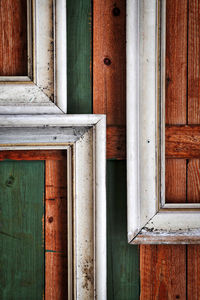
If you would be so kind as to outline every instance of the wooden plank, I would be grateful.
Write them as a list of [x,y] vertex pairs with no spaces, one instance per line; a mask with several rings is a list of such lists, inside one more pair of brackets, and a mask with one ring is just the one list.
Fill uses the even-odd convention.
[[107,160],[107,210],[108,214],[107,218],[108,222],[107,224],[108,228],[107,232],[108,250],[108,288],[107,299],[119,300],[126,299],[137,300],[139,297],[139,253],[138,246],[128,245],[127,240],[126,213],[127,209],[126,200],[126,166],[125,161],[115,161]]
[[27,0],[1,0],[0,3],[0,76],[10,76],[27,75],[28,70],[27,65],[28,62],[27,51]]
[[68,105],[68,113],[74,113],[78,114],[87,113],[92,113],[92,72],[91,68],[92,64],[92,47],[91,49],[92,41],[91,0],[68,0],[67,5],[67,67]]
[[165,192],[165,199],[166,203],[182,203],[186,202],[187,197],[186,186],[186,160],[182,159],[166,159],[165,164],[165,187],[166,185]]
[[115,159],[122,160],[126,158],[126,130],[125,126],[121,127],[122,126],[109,126],[107,129],[107,159]]
[[165,151],[166,157],[181,158],[196,158],[200,157],[200,146],[199,148],[200,140],[200,125],[196,125],[190,126],[186,125],[184,126],[168,126],[166,127],[165,136],[165,143],[166,147]]
[[108,125],[125,125],[126,91],[126,84],[125,80],[126,76],[126,42],[125,27],[126,5],[126,1],[122,0],[113,1],[111,0],[103,0],[105,1],[93,0],[93,7],[94,18],[93,25],[93,57],[94,61],[93,68],[94,75],[93,82],[93,112],[107,114],[107,121]]
[[166,113],[166,124],[186,124],[187,118],[186,108],[187,98],[187,0],[167,0],[166,3],[166,67],[166,95],[165,99],[166,107],[165,105]]
[[200,284],[199,286],[200,280],[200,245],[189,245],[187,251],[187,275],[188,279],[187,288],[187,299],[190,300],[199,300],[200,298]]
[[199,115],[200,107],[200,67],[199,69],[200,63],[200,7],[200,0],[189,0],[189,18],[188,29],[189,27],[188,34],[188,124],[200,124],[200,113]]
[[140,267],[141,289],[140,300],[149,300],[153,299],[162,300],[177,299],[186,300],[186,267],[185,263],[186,257],[186,250],[185,246],[181,245],[170,246],[162,245],[146,245],[142,245],[140,248]]
[[44,162],[38,161],[31,162],[23,161],[5,161],[0,163],[0,195],[1,217],[0,246],[1,255],[0,258],[1,271],[0,282],[0,299],[34,299],[42,300],[44,289],[44,245],[43,224],[44,206],[43,202],[44,188]]
[[19,150],[11,151],[7,150],[5,151],[0,151],[0,160],[10,159],[13,160],[57,160],[62,160],[66,158],[66,150]]
[[45,206],[46,210],[45,219],[45,263],[46,261],[45,270],[45,298],[59,300],[67,299],[67,225],[67,165],[66,154],[63,160],[54,161],[56,160],[47,159],[45,165],[45,192],[46,190],[45,199]]
[[198,159],[190,159],[188,163],[187,174],[188,172],[187,187],[187,202],[192,203],[199,203],[200,201],[200,160]]
[[[199,114],[200,104],[200,73],[199,69],[200,63],[200,43],[199,33],[200,27],[200,0],[189,0],[189,4],[188,45],[188,124],[200,124],[200,118]],[[196,300],[200,299],[200,246],[196,245],[189,245],[187,251],[187,292],[188,300]],[[187,192],[188,202],[200,202],[200,192],[199,169],[200,159],[193,159],[189,160],[188,169],[188,180]]]

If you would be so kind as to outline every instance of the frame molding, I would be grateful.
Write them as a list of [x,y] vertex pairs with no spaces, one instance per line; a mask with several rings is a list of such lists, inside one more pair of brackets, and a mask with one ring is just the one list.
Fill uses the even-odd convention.
[[67,8],[66,0],[49,0],[45,1],[35,0],[27,0],[27,9],[28,63],[28,76],[0,76],[0,114],[54,114],[67,112],[67,89],[66,85],[67,79]]
[[68,160],[67,172],[68,176],[68,258],[69,263],[68,274],[68,299],[97,299],[102,300],[106,299],[106,185],[105,181],[106,163],[106,121],[105,116],[101,115],[63,115],[34,116],[30,115],[17,116],[9,115],[0,117],[0,151],[4,150],[61,149],[66,149]]
[[164,104],[164,66],[163,59],[165,51],[165,0],[127,0],[127,159],[128,201],[128,242],[132,244],[156,244],[160,243],[165,244],[187,244],[189,243],[200,244],[200,215],[199,204],[165,204],[163,200],[164,194],[165,155],[164,151],[165,147],[165,143],[164,139],[165,135]]

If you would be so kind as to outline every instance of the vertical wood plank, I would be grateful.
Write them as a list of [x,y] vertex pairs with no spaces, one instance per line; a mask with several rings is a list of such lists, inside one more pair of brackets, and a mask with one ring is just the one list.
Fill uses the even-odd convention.
[[189,0],[189,20],[188,29],[189,27],[188,34],[188,124],[200,124],[200,112],[199,114],[200,108],[200,0]]
[[[200,124],[200,118],[199,114],[200,106],[200,73],[199,69],[200,65],[200,36],[199,38],[200,30],[200,0],[189,0],[189,5],[188,44],[188,124]],[[187,277],[187,282],[188,300],[198,300],[200,297],[200,245],[189,245],[187,248],[187,270],[188,268]],[[200,202],[200,172],[199,168],[200,164],[200,159],[193,159],[189,160],[188,169],[188,185],[187,190],[188,202]]]
[[102,0],[104,1],[94,0],[93,2],[94,22],[93,31],[94,29],[93,40],[93,57],[94,61],[93,68],[94,75],[93,82],[94,95],[93,102],[93,113],[107,114],[107,125],[125,125],[125,117],[126,99],[125,95],[126,87],[125,77],[126,71],[126,60],[125,62],[126,54],[125,26],[126,6],[126,1],[122,0],[112,1],[114,0]]
[[166,24],[167,22],[166,31],[166,124],[186,124],[187,116],[186,112],[187,94],[187,0],[166,0]]
[[79,114],[88,113],[92,113],[92,72],[91,68],[92,64],[92,33],[91,0],[68,0],[67,3],[67,72],[68,100],[68,113],[74,113]]
[[199,203],[200,201],[200,160],[198,159],[190,159],[188,163],[188,170],[187,189],[187,202],[192,203]]
[[27,75],[28,68],[27,67],[28,60],[27,53],[27,0],[1,0],[0,3],[0,76],[10,76]]
[[140,250],[140,269],[141,289],[140,300],[166,300],[177,299],[186,300],[186,263],[185,265],[186,257],[186,250],[185,246],[181,245],[172,246],[160,245],[153,245],[149,246],[143,245]]
[[4,161],[0,163],[0,205],[1,209],[0,216],[1,223],[0,236],[0,291],[0,299],[4,300],[19,299],[42,300],[44,291],[44,243],[43,224],[44,206],[43,202],[44,192],[44,162],[40,161]]
[[187,260],[187,273],[188,279],[187,288],[187,292],[188,300],[199,300],[200,298],[200,246],[198,245],[190,245],[188,246],[187,255],[188,259]]
[[46,160],[45,167],[45,188],[46,192],[45,199],[45,206],[46,210],[45,219],[45,298],[48,299],[60,300],[67,299],[67,228],[67,162],[66,157],[61,160]]
[[107,233],[108,249],[108,293],[107,298],[110,300],[120,300],[124,299],[129,300],[138,300],[139,296],[139,253],[138,246],[128,245],[127,240],[127,234],[126,213],[127,209],[126,198],[126,166],[124,161],[115,161],[107,160],[107,211],[108,229]]
[[186,202],[187,197],[186,188],[186,160],[184,159],[166,159],[165,162],[165,199],[166,203],[182,203]]

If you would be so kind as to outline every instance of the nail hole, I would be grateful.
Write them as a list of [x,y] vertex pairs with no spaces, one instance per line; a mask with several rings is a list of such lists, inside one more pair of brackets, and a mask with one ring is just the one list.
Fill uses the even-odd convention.
[[53,221],[53,217],[52,216],[48,218],[50,219],[48,219],[49,223],[52,223]]
[[178,295],[176,295],[176,299],[180,299],[180,296]]
[[112,11],[113,15],[114,16],[119,16],[120,14],[120,9],[117,7],[115,7],[115,9],[114,7]]
[[147,140],[147,143],[150,143],[150,140]]
[[108,58],[104,58],[104,64],[108,66],[111,65],[111,60]]

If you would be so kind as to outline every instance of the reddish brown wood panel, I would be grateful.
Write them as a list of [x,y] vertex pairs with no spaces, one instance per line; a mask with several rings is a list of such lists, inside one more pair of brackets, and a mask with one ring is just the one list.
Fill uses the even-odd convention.
[[0,151],[0,160],[10,159],[15,160],[58,160],[62,160],[66,158],[66,151],[64,150],[47,150],[15,150],[17,151],[9,150],[5,151]]
[[1,0],[0,3],[0,76],[10,76],[27,75],[27,19],[27,0]]
[[184,126],[168,126],[166,127],[165,136],[165,153],[166,157],[171,158],[169,157],[178,158],[199,158],[200,156],[200,127],[199,125],[195,125],[191,126],[186,125]]
[[186,194],[186,160],[182,159],[166,159],[165,166],[165,174],[166,172],[165,181],[165,199],[166,203],[182,203],[186,202],[187,195]]
[[107,159],[125,159],[126,157],[126,143],[125,139],[126,135],[126,129],[124,125],[123,127],[117,126],[109,126],[107,129]]
[[93,80],[93,89],[94,93],[93,106],[93,112],[107,114],[107,125],[125,125],[125,109],[126,97],[125,93],[126,89],[126,85],[125,81],[126,71],[125,56],[126,58],[125,21],[126,12],[125,3],[127,3],[123,0],[111,1],[113,0],[101,0],[103,1],[93,0],[93,7],[94,16],[93,25],[93,62],[94,60],[93,71],[94,75]]
[[166,124],[186,124],[186,114],[187,92],[187,0],[167,0],[166,5],[166,71]]
[[45,218],[45,263],[45,299],[49,299],[62,300],[67,298],[67,161],[65,155],[65,159],[56,161],[54,160],[46,160],[45,169],[45,192],[46,190],[45,199],[45,208],[46,213]]
[[187,202],[195,203],[199,203],[200,201],[200,160],[198,159],[192,159],[188,161],[187,171],[188,175],[187,186]]
[[199,300],[200,298],[200,246],[198,245],[189,245],[187,251],[187,296],[188,296],[187,300]]
[[[125,31],[126,17],[126,1],[122,0],[113,1],[111,0],[93,0],[93,7],[93,76],[93,112],[99,114],[107,114],[107,120],[108,128],[107,137],[109,137],[107,145],[107,158],[125,159],[125,131],[121,126],[125,126],[126,114],[125,115],[126,105],[126,35]],[[110,126],[115,126],[115,129],[109,127]],[[110,136],[111,132],[113,133],[113,137]]]
[[188,124],[200,124],[200,0],[189,0],[189,14],[188,29],[189,27],[188,34]]
[[141,282],[140,287],[141,289],[140,300],[166,300],[177,299],[186,300],[186,247],[181,245],[172,246],[160,245],[159,246],[155,245],[150,246],[142,245],[140,248],[140,278]]

